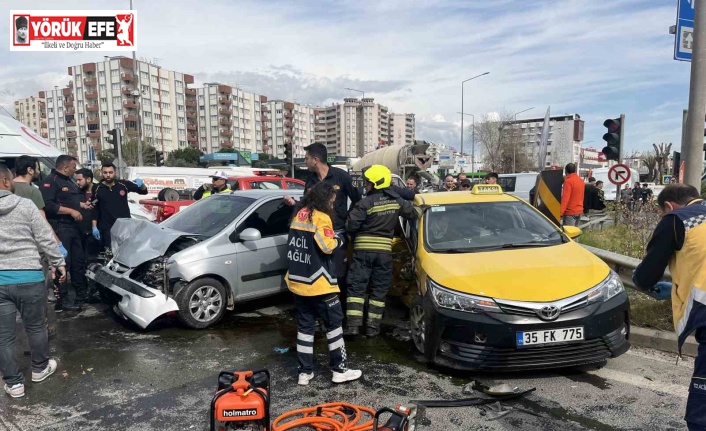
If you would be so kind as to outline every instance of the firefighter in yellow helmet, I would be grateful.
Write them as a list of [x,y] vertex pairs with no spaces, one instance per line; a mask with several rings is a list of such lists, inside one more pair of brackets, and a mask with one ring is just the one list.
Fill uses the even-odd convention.
[[373,165],[363,171],[366,196],[358,202],[350,212],[347,221],[347,230],[354,238],[354,249],[352,263],[348,273],[347,322],[344,334],[348,336],[359,335],[362,327],[366,293],[370,284],[370,292],[367,310],[367,322],[366,335],[370,337],[378,336],[387,293],[392,283],[392,238],[400,216],[413,220],[417,215],[413,205],[401,197],[391,186],[391,172],[387,167],[380,165]]

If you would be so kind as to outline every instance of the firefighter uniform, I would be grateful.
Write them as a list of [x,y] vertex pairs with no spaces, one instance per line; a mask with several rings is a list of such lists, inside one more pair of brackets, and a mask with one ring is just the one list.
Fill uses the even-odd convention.
[[348,275],[347,320],[346,335],[357,335],[363,323],[365,304],[365,296],[369,283],[371,288],[367,311],[367,326],[366,335],[374,336],[379,333],[386,295],[392,283],[393,260],[392,255],[392,240],[399,216],[409,219],[416,219],[416,213],[412,204],[404,199],[394,190],[390,188],[391,174],[389,169],[381,165],[373,165],[363,172],[364,179],[373,184],[373,189],[368,192],[367,196],[355,205],[348,216],[348,232],[354,236],[353,259]]
[[289,269],[285,277],[289,290],[294,293],[297,325],[297,355],[301,373],[312,374],[314,361],[313,350],[316,320],[317,316],[323,320],[326,331],[331,368],[337,372],[344,372],[346,355],[343,337],[342,323],[344,316],[338,295],[339,289],[333,255],[343,242],[334,232],[331,219],[327,214],[302,208],[296,215],[290,226],[287,256],[289,263]]
[[655,229],[645,257],[634,273],[633,280],[639,288],[651,288],[662,278],[665,267],[669,265],[672,278],[672,286],[671,296],[675,329],[678,336],[678,345],[680,350],[686,338],[693,332],[699,345],[694,367],[694,373],[690,384],[685,419],[690,429],[706,430],[706,202],[700,199],[694,199],[685,206],[674,210],[664,216]]
[[134,182],[125,180],[116,180],[113,184],[109,184],[102,182],[96,186],[92,198],[96,202],[93,212],[93,221],[97,221],[97,226],[100,233],[100,238],[102,249],[111,249],[111,237],[110,230],[118,218],[131,218],[128,200],[128,193],[132,192],[142,195],[148,194],[148,190],[146,186],[138,187]]
[[[54,170],[42,182],[40,188],[45,204],[45,212],[47,219],[61,242],[69,253],[66,261],[71,283],[74,289],[77,301],[81,302],[87,298],[87,285],[85,257],[83,246],[83,236],[80,223],[70,215],[58,213],[60,206],[81,212],[80,202],[84,199],[84,195],[77,185],[71,178]],[[61,283],[59,290],[59,297],[57,301],[57,308],[69,304],[67,283]]]

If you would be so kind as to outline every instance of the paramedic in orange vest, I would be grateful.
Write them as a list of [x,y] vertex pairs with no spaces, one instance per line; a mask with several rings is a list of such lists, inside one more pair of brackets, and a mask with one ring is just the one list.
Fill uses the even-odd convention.
[[[698,344],[698,354],[694,362],[694,373],[690,383],[685,418],[689,430],[693,431],[697,430],[706,431],[706,202],[700,198],[699,191],[692,186],[684,184],[670,184],[665,187],[658,197],[658,205],[664,215],[656,227],[647,248],[645,257],[634,272],[633,281],[638,288],[657,299],[671,299],[675,329],[678,337],[679,352],[687,336],[695,332],[695,337]],[[672,283],[660,281],[668,265],[672,278]]]
[[294,295],[297,326],[297,355],[299,363],[298,385],[308,385],[313,376],[314,357],[313,352],[315,328],[317,317],[323,320],[325,328],[334,383],[342,383],[359,379],[363,373],[359,370],[347,369],[345,364],[346,356],[342,324],[344,316],[339,296],[336,263],[334,257],[335,251],[346,242],[335,234],[332,221],[336,191],[333,185],[327,182],[319,182],[305,194],[291,223],[289,232],[287,257],[289,262],[289,269],[285,277],[288,288]]

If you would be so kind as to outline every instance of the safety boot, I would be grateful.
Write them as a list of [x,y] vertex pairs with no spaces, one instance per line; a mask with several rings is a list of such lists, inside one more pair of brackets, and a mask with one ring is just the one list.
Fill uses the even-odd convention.
[[347,325],[343,332],[344,337],[354,337],[360,335],[360,326]]
[[380,329],[381,328],[368,326],[367,328],[366,326],[365,336],[368,337],[372,338],[373,337],[377,337],[380,333]]

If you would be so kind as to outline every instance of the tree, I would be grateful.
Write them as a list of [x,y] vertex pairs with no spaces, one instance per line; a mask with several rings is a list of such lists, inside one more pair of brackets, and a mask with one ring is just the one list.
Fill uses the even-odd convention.
[[222,147],[217,151],[220,153],[236,153],[237,151],[236,149],[229,147]]
[[112,163],[116,159],[116,157],[112,150],[103,150],[96,154],[96,159],[100,161],[102,165],[103,164]]
[[657,178],[655,178],[655,182],[659,182],[659,184],[663,184],[662,179],[665,173],[671,150],[672,143],[667,144],[663,143],[658,145],[653,142],[653,147],[655,151],[655,159],[657,166]]
[[513,172],[513,168],[519,172],[534,169],[536,163],[527,155],[525,142],[522,138],[522,130],[512,126],[514,115],[506,111],[496,115],[484,115],[480,122],[475,124],[475,140],[480,144],[484,154],[485,170],[501,173]]
[[165,162],[165,166],[182,167],[199,167],[200,163],[200,157],[204,154],[201,150],[194,148],[185,148],[172,151]]
[[[124,141],[121,147],[121,155],[124,162],[129,166],[137,166],[138,158],[137,143],[135,139],[131,139]],[[150,144],[149,138],[148,140],[143,141],[142,146],[143,164],[147,166],[154,166],[156,163],[156,148]]]
[[640,159],[645,166],[648,170],[648,179],[654,180],[656,171],[657,163],[657,158],[655,154],[651,152],[646,152],[641,155]]
[[268,166],[267,162],[271,157],[269,154],[265,153],[258,153],[259,158],[260,159],[252,162],[252,167],[257,168],[268,168]]

